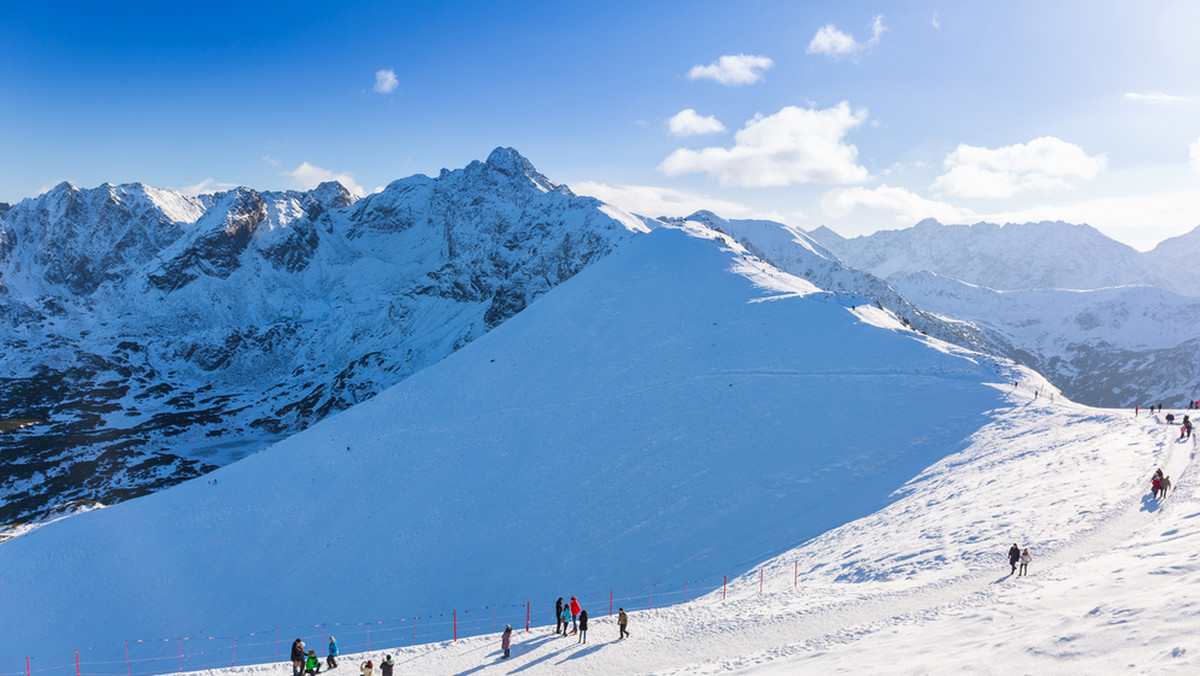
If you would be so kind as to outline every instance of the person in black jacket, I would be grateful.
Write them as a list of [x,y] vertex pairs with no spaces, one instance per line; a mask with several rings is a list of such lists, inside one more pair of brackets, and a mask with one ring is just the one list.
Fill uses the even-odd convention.
[[1012,568],[1010,575],[1016,572],[1018,563],[1022,552],[1015,542],[1009,550],[1009,558]]
[[387,655],[384,660],[380,664],[380,671],[382,676],[392,676],[393,672],[394,663],[391,656]]
[[291,659],[293,666],[293,676],[302,676],[304,671],[305,651],[305,646],[301,638],[296,638],[292,645],[291,652]]
[[559,597],[556,603],[556,609],[555,613],[556,621],[556,628],[555,633],[560,634],[561,633],[565,635],[562,618],[563,598]]
[[586,643],[587,624],[588,620],[588,614],[586,610],[581,609],[579,617],[579,633],[580,637],[578,643]]

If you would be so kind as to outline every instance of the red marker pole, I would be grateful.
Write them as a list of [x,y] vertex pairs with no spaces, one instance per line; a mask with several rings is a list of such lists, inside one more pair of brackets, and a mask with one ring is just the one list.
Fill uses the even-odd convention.
[[609,614],[610,618],[612,616],[613,598],[613,591],[611,587],[610,589],[610,603]]
[[27,676],[30,676],[30,659],[28,656],[26,659],[27,672]]
[[763,588],[764,572],[761,568],[760,570],[760,595],[763,591]]
[[653,605],[652,606],[653,596],[653,585],[654,587],[653,583],[650,587],[649,602],[649,609],[652,609]]
[[236,657],[237,637],[234,637],[233,645],[232,662],[231,666],[236,666]]
[[179,648],[179,670],[181,674],[183,672],[182,657],[182,638],[180,638],[178,642]]
[[75,658],[77,670],[77,676],[79,676],[80,672],[80,662],[79,658],[78,649],[76,649],[75,652]]
[[370,649],[370,624],[369,622],[366,624],[367,628],[366,632],[367,636],[367,647],[369,651]]
[[684,590],[684,601],[686,604],[687,598],[687,586],[688,582],[686,580],[684,584],[685,585]]
[[279,662],[278,655],[278,628],[275,628],[275,662]]
[[723,584],[722,599],[724,600],[726,597],[727,575],[726,575],[724,576],[723,577]]
[[128,641],[125,641],[125,648],[127,664],[127,675],[131,676],[131,666]]
[[416,644],[416,633],[417,621],[418,617],[414,615],[414,621],[413,619],[414,624],[413,629],[413,646],[417,645]]
[[452,611],[453,631],[453,639],[456,643],[457,639],[457,627],[456,610]]
[[530,622],[531,602],[527,602],[527,610],[526,631],[528,632],[530,629]]

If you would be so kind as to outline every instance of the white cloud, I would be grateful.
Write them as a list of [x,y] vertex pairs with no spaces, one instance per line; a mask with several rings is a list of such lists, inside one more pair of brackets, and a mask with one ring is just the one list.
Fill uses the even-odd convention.
[[1069,187],[1066,178],[1073,177],[1092,179],[1108,162],[1103,153],[1091,157],[1080,147],[1053,137],[1041,137],[1024,144],[1019,144],[993,149],[962,144],[944,159],[946,173],[936,179],[933,186],[936,191],[952,196],[966,198],[1005,198],[1029,189],[1059,189]]
[[389,69],[376,71],[376,81],[374,87],[374,91],[380,93],[389,93],[397,89],[399,83],[393,70]]
[[931,21],[931,25],[936,29],[941,29],[941,23],[939,19],[938,11],[935,11]]
[[231,183],[216,182],[211,178],[207,178],[194,185],[181,187],[178,191],[186,195],[192,196],[232,189],[238,187],[237,184]]
[[700,210],[708,210],[724,218],[758,218],[783,222],[783,217],[775,211],[763,212],[747,205],[680,190],[652,186],[632,185],[611,185],[595,182],[571,183],[571,190],[578,194],[591,196],[618,207],[628,212],[653,217],[665,216],[676,217],[688,216]]
[[843,218],[859,207],[883,211],[892,212],[898,222],[905,224],[913,224],[925,218],[934,218],[944,223],[963,223],[974,219],[971,211],[943,202],[924,198],[906,189],[883,184],[878,187],[869,189],[858,185],[847,189],[831,191],[822,198],[822,210],[831,218]]
[[763,78],[763,72],[773,66],[773,61],[769,57],[743,54],[721,56],[717,61],[707,66],[695,65],[688,73],[688,78],[693,80],[702,79],[709,79],[728,86],[737,86],[756,83]]
[[834,107],[822,110],[787,107],[770,116],[757,115],[738,131],[733,148],[711,147],[699,150],[677,149],[660,164],[659,170],[670,176],[692,173],[705,173],[718,179],[722,185],[761,187],[784,186],[799,183],[849,184],[866,181],[868,170],[857,163],[857,148],[843,140],[848,131],[864,122],[869,114],[864,108],[852,109],[846,101]]
[[1199,136],[1196,142],[1189,144],[1189,152],[1192,166],[1197,169],[1200,169],[1200,138]]
[[291,178],[291,186],[296,189],[303,190],[309,190],[317,187],[320,183],[328,181],[336,181],[342,184],[349,192],[358,197],[366,196],[366,191],[356,182],[351,174],[345,173],[336,174],[331,171],[304,162],[293,171],[285,171],[280,174]]
[[726,131],[725,126],[713,116],[701,116],[693,109],[688,108],[678,113],[668,121],[670,132],[676,136],[702,135],[722,132]]
[[857,58],[861,54],[871,49],[879,44],[882,34],[888,30],[883,24],[883,15],[877,15],[872,24],[872,37],[865,42],[858,42],[850,35],[839,30],[832,24],[828,24],[820,28],[811,41],[806,51],[811,54],[824,54],[837,59],[848,56]]
[[1155,103],[1162,103],[1185,102],[1189,100],[1188,98],[1161,92],[1146,92],[1142,93],[1136,92],[1128,92],[1124,94],[1124,98],[1131,101]]
[[263,156],[263,161],[272,166],[279,166],[282,162],[268,154]]

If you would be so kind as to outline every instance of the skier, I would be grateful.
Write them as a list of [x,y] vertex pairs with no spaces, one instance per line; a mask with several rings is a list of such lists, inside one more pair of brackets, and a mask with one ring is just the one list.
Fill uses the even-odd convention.
[[579,643],[586,643],[586,639],[588,615],[586,610],[581,610],[579,617],[579,635],[580,633]]
[[384,660],[382,660],[380,665],[381,676],[392,676],[394,664],[390,655],[386,655]]
[[566,633],[563,629],[563,620],[562,616],[563,602],[563,598],[559,597],[556,602],[556,609],[555,613],[556,621],[556,627],[555,634]]
[[510,656],[510,645],[511,641],[512,627],[506,624],[505,630],[502,634],[502,641],[503,659],[508,659]]
[[336,657],[339,653],[337,643],[335,637],[331,636],[329,638],[327,662],[328,669],[334,669],[337,665]]
[[619,639],[627,638],[630,634],[627,630],[628,618],[623,608],[619,608],[618,625],[620,630]]
[[572,622],[572,634],[576,634],[578,630],[578,618],[581,608],[576,597],[572,596],[570,603],[570,611]]
[[1026,576],[1027,566],[1031,560],[1031,556],[1027,547],[1020,555],[1020,561],[1019,576]]
[[293,676],[302,676],[304,664],[305,647],[303,642],[300,638],[296,638],[292,645],[291,652],[291,659],[293,666]]
[[315,650],[309,650],[305,665],[305,675],[310,674],[314,675],[319,674],[321,667],[320,662],[315,653]]
[[1010,575],[1016,573],[1017,567],[1021,552],[1020,548],[1014,543],[1009,551],[1009,557],[1011,568]]

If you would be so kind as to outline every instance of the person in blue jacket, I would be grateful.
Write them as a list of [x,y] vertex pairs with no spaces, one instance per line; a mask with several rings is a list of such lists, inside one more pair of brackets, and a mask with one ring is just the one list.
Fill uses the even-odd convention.
[[563,636],[567,636],[567,627],[569,626],[571,619],[571,611],[569,603],[563,606],[560,617],[563,625]]
[[337,665],[336,657],[339,655],[337,643],[335,637],[331,636],[329,638],[328,648],[327,665],[329,669],[335,668]]

